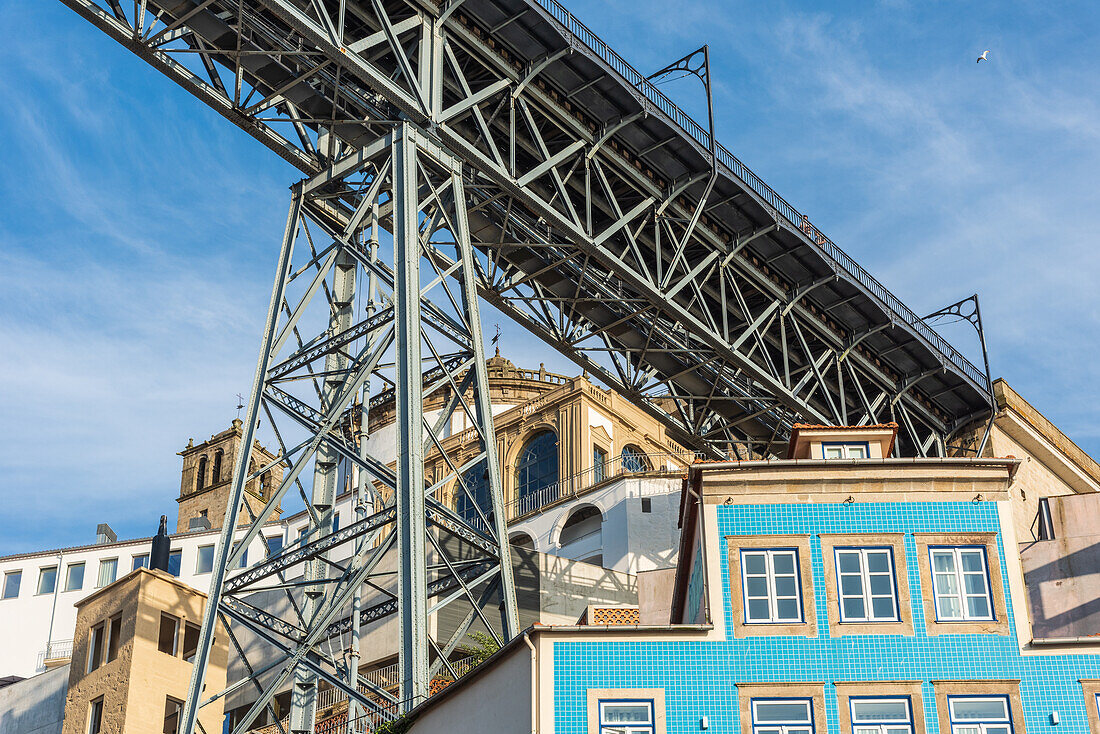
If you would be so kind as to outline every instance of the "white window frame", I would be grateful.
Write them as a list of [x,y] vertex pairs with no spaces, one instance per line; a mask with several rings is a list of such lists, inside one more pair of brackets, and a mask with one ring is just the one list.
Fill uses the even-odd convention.
[[[99,668],[103,663],[106,653],[109,631],[109,621],[101,621],[89,628],[88,647],[87,658],[85,668],[85,674],[90,673]],[[99,639],[99,653],[97,657],[96,653],[96,640]]]
[[[63,591],[66,592],[82,590],[84,581],[84,572],[86,569],[86,561],[76,561],[66,564],[65,582]],[[73,572],[78,569],[80,577],[78,585],[73,586]]]
[[[840,618],[841,622],[895,622],[900,621],[897,575],[893,557],[893,548],[888,547],[838,547],[834,549],[834,566],[836,573],[837,590]],[[879,572],[871,574],[867,561],[867,553],[883,553],[887,556],[888,572],[891,582],[891,597],[893,614],[889,617],[873,617],[873,599],[885,597],[881,595],[872,595],[870,585],[870,576],[884,575]],[[842,578],[857,575],[850,573],[842,573],[840,559],[841,554],[856,554],[859,560],[859,576],[862,589],[862,595],[844,594]],[[845,611],[844,600],[851,598],[862,598],[865,612],[863,617],[848,616]]]
[[[234,569],[230,570],[238,570],[247,568],[248,564],[248,549],[246,545],[240,559]],[[230,558],[234,552],[235,553],[243,541],[238,541],[233,544]]]
[[[814,734],[814,722],[813,699],[801,697],[782,698],[768,697],[769,698],[752,698],[750,707],[752,728],[752,734]],[[808,718],[804,721],[789,720],[780,722],[758,722],[758,705],[762,703],[805,703]]]
[[[849,699],[849,711],[853,734],[893,734],[903,729],[908,734],[913,734],[913,709],[911,697],[905,696],[893,697],[855,696]],[[862,702],[891,703],[904,703],[906,710],[906,718],[899,719],[872,721],[858,721],[856,714],[856,704]]]
[[[865,459],[870,458],[869,443],[865,442],[842,443],[840,442],[833,443],[822,443],[822,458],[827,460],[848,459]],[[839,451],[839,456],[829,456],[830,450]],[[858,452],[860,455],[854,455]]]
[[[949,696],[947,701],[951,734],[1002,734],[1006,729],[1011,734],[1014,730],[1011,708],[1009,697],[1004,695],[976,696],[965,695],[967,696]],[[960,700],[973,701],[998,701],[1004,705],[1005,718],[993,720],[963,721],[956,721],[954,710],[954,703]]]
[[[105,700],[104,696],[100,696],[90,702],[88,712],[88,721],[86,731],[90,734],[100,734],[102,731],[102,719]],[[98,718],[97,714],[98,709]]]
[[[743,604],[745,624],[799,624],[804,622],[804,614],[798,548],[774,548],[770,549],[740,549]],[[748,589],[749,574],[747,570],[746,558],[753,555],[763,555],[765,559],[765,575],[768,591],[768,600],[769,614],[767,619],[751,619]],[[793,563],[797,614],[795,618],[778,618],[778,596],[776,591],[774,558],[779,555],[791,555]],[[754,577],[760,578],[760,574],[750,574]],[[783,600],[791,598],[784,595]],[[757,599],[762,597],[752,597]]]
[[[104,558],[99,560],[99,565],[96,580],[96,588],[104,588],[114,582],[118,577],[118,557],[113,558]],[[103,583],[104,570],[109,567],[112,562],[114,566],[110,581]]]
[[[266,541],[265,548],[266,557],[270,557],[282,551],[285,545],[285,540],[283,534],[272,535],[264,536]],[[274,542],[278,543],[278,548],[273,552],[270,551],[270,545]]]
[[[196,552],[195,570],[194,575],[204,575],[212,572],[214,563],[216,556],[216,546],[213,544],[208,544],[197,547]],[[202,560],[203,554],[209,548],[210,557],[209,562],[211,568],[204,570],[200,570],[200,561]]]
[[[39,567],[39,576],[36,588],[36,595],[47,595],[56,593],[58,589],[59,577],[59,565]],[[46,572],[53,570],[53,588],[48,591],[42,591],[42,583]]]
[[181,548],[177,549],[170,549],[168,562],[169,568],[169,572],[171,575],[172,557],[179,557],[178,568],[178,572],[172,575],[178,578],[183,574],[183,552]]
[[[3,586],[0,590],[0,599],[14,599],[18,598],[21,591],[22,569],[4,572]],[[9,578],[18,577],[17,583],[18,587],[13,595],[8,595]]]
[[[656,734],[655,700],[646,698],[603,698],[598,700],[598,734]],[[621,704],[644,706],[648,707],[648,723],[638,723],[604,722],[604,707],[608,704]]]
[[[986,546],[931,546],[929,550],[929,567],[932,578],[934,602],[937,622],[994,621],[996,617],[993,604],[992,589]],[[977,553],[981,560],[984,583],[984,593],[990,614],[983,616],[970,615],[967,603],[967,597],[976,597],[980,595],[966,593],[965,580],[966,573],[962,569],[961,557],[963,553]],[[937,572],[935,561],[937,554],[950,554],[953,559],[954,567],[953,573],[957,586],[958,594],[941,593],[939,575],[947,572]],[[940,604],[941,597],[954,597],[959,600],[961,617],[945,617]]]

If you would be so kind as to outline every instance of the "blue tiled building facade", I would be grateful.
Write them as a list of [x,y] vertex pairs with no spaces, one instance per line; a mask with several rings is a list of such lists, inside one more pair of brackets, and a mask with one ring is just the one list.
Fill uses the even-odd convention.
[[[808,427],[785,461],[697,465],[691,470],[682,514],[684,534],[671,622],[710,625],[703,635],[640,629],[635,637],[554,640],[553,645],[553,729],[555,734],[711,731],[744,734],[903,734],[923,731],[956,734],[991,734],[1095,731],[1100,698],[1100,646],[1081,639],[1053,646],[1033,639],[1017,537],[1021,491],[1012,492],[1020,461],[1010,459],[889,459],[894,434],[888,430]],[[638,711],[616,710],[621,728],[597,704],[617,695]]]
[[[488,694],[505,707],[484,732],[530,731],[534,734],[674,734],[703,731],[713,734],[1100,734],[1100,637],[1088,621],[1100,600],[1099,569],[1083,568],[1058,576],[1050,568],[1089,557],[1087,550],[1100,544],[1100,531],[1083,518],[1100,508],[1100,491],[1062,486],[1047,464],[1031,457],[891,458],[895,424],[857,427],[797,426],[786,460],[694,463],[687,473],[681,498],[681,538],[674,578],[641,583],[674,588],[668,609],[654,602],[668,597],[661,591],[641,597],[635,622],[614,622],[614,615],[588,616],[580,625],[535,627],[506,645],[480,676],[460,683],[418,721],[418,734],[443,734],[462,711],[481,711],[475,703]],[[1087,501],[1067,503],[1047,515],[1042,539],[1032,532],[1045,506],[1071,494]],[[1068,629],[1074,636],[1048,634]]]
[[[997,502],[952,502],[720,505],[716,507],[722,559],[728,555],[726,535],[810,535],[814,598],[817,620],[828,619],[824,561],[819,533],[903,533],[915,635],[849,635],[831,638],[827,624],[819,624],[816,636],[763,636],[715,641],[556,642],[554,646],[555,674],[555,731],[559,734],[587,733],[586,689],[664,689],[668,732],[698,731],[703,716],[712,732],[740,732],[737,682],[824,682],[827,732],[841,734],[836,681],[920,681],[925,722],[929,731],[936,731],[937,703],[931,680],[1018,680],[1026,731],[1087,732],[1086,699],[1079,681],[1100,677],[1100,656],[1079,654],[1023,655],[1013,627],[1008,634],[946,634],[929,636],[925,630],[923,595],[931,593],[931,579],[921,578],[914,533],[995,532],[1008,614],[1013,610]],[[733,628],[731,593],[742,593],[735,578],[731,592],[730,565],[723,563],[720,572],[726,630]],[[867,685],[867,695],[875,696],[875,686]],[[1059,724],[1051,724],[1053,712],[1057,712]]]

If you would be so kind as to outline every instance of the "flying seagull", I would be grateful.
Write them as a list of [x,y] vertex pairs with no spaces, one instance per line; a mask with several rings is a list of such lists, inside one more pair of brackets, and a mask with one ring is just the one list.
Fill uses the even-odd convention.
[[989,50],[985,50],[977,60],[977,64],[984,60],[988,60],[988,58]]

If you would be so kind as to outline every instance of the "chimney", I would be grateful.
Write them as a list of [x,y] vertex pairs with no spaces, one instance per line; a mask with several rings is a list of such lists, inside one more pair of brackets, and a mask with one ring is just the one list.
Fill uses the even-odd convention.
[[159,529],[157,535],[153,538],[152,543],[149,565],[149,569],[158,569],[167,572],[168,568],[170,551],[170,539],[167,532],[167,515],[161,515]]
[[101,523],[97,525],[96,538],[96,545],[103,544],[112,543],[117,541],[117,535],[107,523]]

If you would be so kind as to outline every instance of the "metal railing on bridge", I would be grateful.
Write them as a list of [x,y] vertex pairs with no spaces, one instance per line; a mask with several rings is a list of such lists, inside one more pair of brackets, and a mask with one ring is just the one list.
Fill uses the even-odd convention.
[[[794,227],[802,231],[832,261],[910,326],[936,350],[977,384],[988,390],[986,375],[952,346],[923,320],[810,222],[807,217],[799,212],[716,140],[717,159]],[[640,92],[705,149],[709,150],[710,135],[684,111],[556,0],[534,0],[630,84]]]

